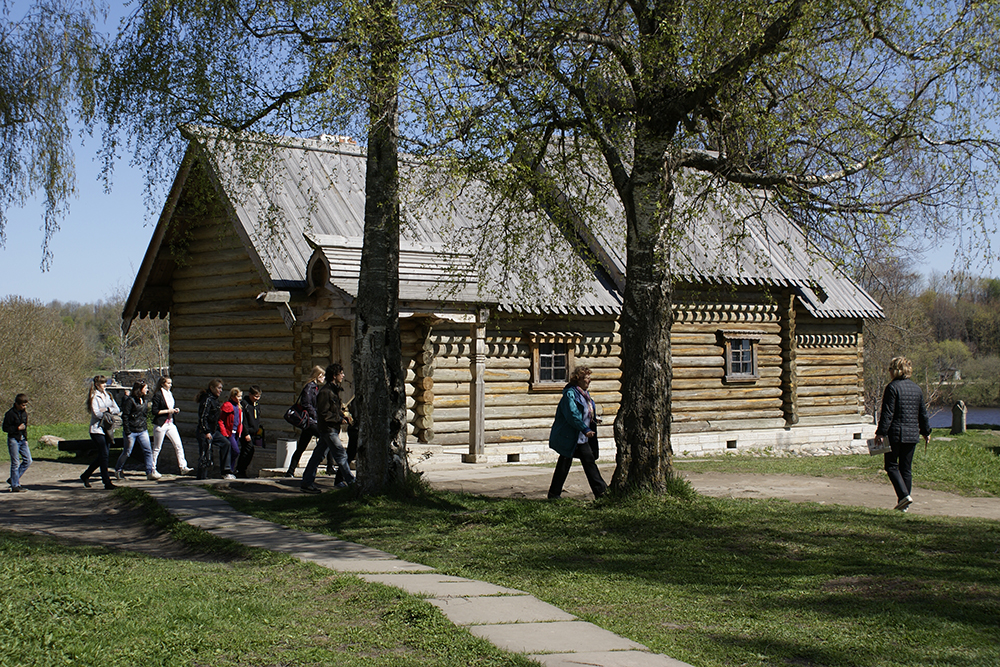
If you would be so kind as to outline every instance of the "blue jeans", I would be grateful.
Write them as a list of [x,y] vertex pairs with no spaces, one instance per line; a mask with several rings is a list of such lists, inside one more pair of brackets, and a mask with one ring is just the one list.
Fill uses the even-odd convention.
[[20,486],[20,479],[31,465],[32,460],[27,439],[19,440],[8,436],[8,446],[11,464],[10,469],[10,483],[12,488],[16,488]]
[[349,484],[354,483],[355,479],[349,467],[346,451],[339,438],[339,432],[333,429],[319,429],[319,440],[306,466],[302,479],[302,486],[307,487],[314,484],[318,467],[323,461],[328,449],[332,452],[338,468],[335,480],[337,484],[342,482]]
[[137,439],[143,451],[146,473],[150,474],[154,469],[152,451],[148,431],[143,430],[137,433],[128,433],[124,438],[124,444],[122,452],[117,461],[115,469],[119,472],[122,471],[133,450],[134,445]]

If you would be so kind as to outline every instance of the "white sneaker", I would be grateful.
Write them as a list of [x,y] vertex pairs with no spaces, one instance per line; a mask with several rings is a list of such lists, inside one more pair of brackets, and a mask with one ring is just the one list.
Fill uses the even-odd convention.
[[162,476],[162,475],[155,470],[153,470],[153,471],[147,474],[147,479],[151,481],[159,480]]
[[180,470],[180,474],[183,475],[187,475],[195,471],[194,470],[194,469],[187,467],[181,467]]
[[906,511],[913,501],[909,494],[902,499],[897,504],[894,509],[902,511]]
[[226,474],[223,478],[223,479],[228,480],[234,480],[236,479],[235,475],[231,474]]

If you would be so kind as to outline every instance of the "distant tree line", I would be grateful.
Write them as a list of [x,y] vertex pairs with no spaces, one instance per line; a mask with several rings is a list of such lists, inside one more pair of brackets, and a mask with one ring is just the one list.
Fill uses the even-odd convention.
[[15,296],[0,297],[0,400],[6,406],[19,391],[29,394],[32,423],[77,422],[85,419],[84,400],[87,379],[98,373],[109,375],[114,371],[128,368],[155,369],[167,367],[168,336],[166,320],[137,320],[125,337],[121,331],[121,313],[124,298],[120,291],[109,299],[87,304],[54,301],[48,304]]
[[962,399],[970,406],[1000,406],[1000,278],[974,277],[961,271],[924,278],[903,262],[892,260],[870,269],[860,282],[883,306],[886,316],[885,320],[868,322],[865,328],[865,379],[867,407],[872,410],[877,407],[886,378],[886,367],[892,356],[905,355],[914,362],[914,378],[924,389],[930,401],[946,405]]

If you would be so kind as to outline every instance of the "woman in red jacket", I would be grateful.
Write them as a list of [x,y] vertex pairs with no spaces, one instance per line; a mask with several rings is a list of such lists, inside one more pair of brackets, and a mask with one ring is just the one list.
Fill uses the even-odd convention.
[[218,429],[223,439],[220,443],[221,449],[221,457],[220,466],[224,479],[235,479],[235,473],[240,451],[239,440],[243,431],[241,403],[242,393],[238,387],[234,387],[230,390],[229,399],[219,408]]

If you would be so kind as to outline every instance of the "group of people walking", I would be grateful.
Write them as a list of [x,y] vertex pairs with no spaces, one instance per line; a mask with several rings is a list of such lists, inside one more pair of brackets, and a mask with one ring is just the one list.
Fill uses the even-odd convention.
[[[172,378],[162,375],[151,394],[146,381],[136,381],[119,406],[107,390],[107,377],[98,374],[92,380],[88,394],[87,407],[90,414],[90,436],[97,452],[95,458],[80,477],[86,487],[91,489],[90,477],[98,470],[105,489],[115,488],[109,468],[109,450],[114,443],[114,432],[120,424],[123,432],[123,447],[114,467],[114,479],[124,479],[124,468],[137,442],[142,450],[145,473],[150,481],[163,477],[157,468],[164,442],[169,441],[173,448],[179,473],[184,476],[197,472],[200,478],[208,478],[211,465],[211,445],[216,444],[220,454],[220,470],[225,479],[235,479],[237,475],[246,476],[256,446],[263,445],[263,432],[260,420],[259,403],[262,393],[256,385],[250,387],[245,402],[241,389],[233,387],[228,400],[220,405],[222,381],[215,379],[198,395],[199,413],[198,429],[199,453],[198,470],[189,466],[175,419],[180,410],[172,393]],[[148,425],[151,419],[153,427],[153,439],[150,443]]]
[[[137,442],[141,448],[147,480],[160,479],[157,465],[165,439],[172,444],[180,474],[191,474],[174,417],[180,412],[172,395],[172,378],[162,375],[151,395],[145,381],[136,381],[120,407],[107,391],[107,377],[99,374],[92,379],[85,405],[90,415],[89,435],[98,453],[79,479],[91,489],[91,476],[98,470],[105,489],[115,488],[109,468],[109,453],[117,427],[123,428],[123,447],[114,467],[114,479],[123,480],[125,466]],[[321,493],[315,482],[319,466],[327,459],[327,473],[336,475],[334,484],[340,489],[356,482],[349,462],[355,454],[343,445],[340,432],[354,423],[341,398],[345,373],[342,364],[334,363],[324,368],[315,366],[295,406],[307,416],[285,475],[293,478],[303,455],[313,437],[319,441],[306,465],[301,484],[302,492]],[[232,387],[224,401],[222,379],[214,379],[197,395],[198,415],[196,434],[199,446],[198,478],[209,478],[213,447],[219,451],[220,472],[224,479],[245,478],[256,447],[264,445],[259,405],[263,392],[253,384],[245,396],[239,387]],[[920,437],[928,443],[931,430],[921,388],[911,380],[912,364],[904,357],[896,357],[889,363],[891,382],[885,387],[875,439],[889,441],[890,451],[885,454],[885,469],[897,495],[896,510],[906,511],[912,503],[912,459]],[[574,368],[557,408],[548,444],[559,456],[547,495],[549,499],[559,499],[574,458],[580,459],[593,495],[599,499],[608,489],[598,468],[597,409],[589,393],[592,371],[584,365]],[[33,461],[27,439],[28,397],[20,392],[3,418],[2,429],[7,434],[11,465],[8,481],[12,492],[22,492],[21,478]],[[147,430],[150,416],[154,427],[152,444]]]
[[208,478],[210,474],[213,447],[218,450],[220,473],[224,479],[246,478],[256,448],[264,445],[260,411],[261,389],[256,385],[251,385],[245,396],[239,387],[231,387],[226,399],[222,401],[223,385],[222,379],[214,379],[197,395],[198,413],[196,436],[199,447],[198,478]]
[[345,373],[343,366],[339,363],[334,363],[324,368],[315,365],[308,381],[301,391],[296,407],[301,409],[307,416],[306,422],[297,441],[295,450],[292,455],[285,476],[294,477],[302,456],[313,438],[317,438],[317,444],[307,463],[302,477],[301,490],[307,493],[321,493],[321,489],[315,485],[315,479],[320,465],[327,459],[327,474],[335,474],[335,484],[338,489],[356,483],[348,461],[353,457],[356,445],[345,448],[340,436],[343,428],[353,426],[353,421],[341,398]]
[[[169,440],[175,453],[180,474],[185,475],[194,471],[187,463],[179,432],[174,421],[175,415],[180,412],[171,391],[172,381],[169,376],[161,376],[151,396],[146,382],[141,380],[134,383],[129,394],[123,400],[124,407],[120,407],[107,390],[107,377],[99,374],[92,379],[86,404],[90,417],[89,433],[96,450],[96,457],[80,477],[85,487],[91,488],[90,477],[98,470],[105,489],[115,488],[109,469],[109,451],[114,443],[114,432],[120,424],[123,431],[123,447],[114,469],[114,477],[119,480],[124,479],[124,469],[137,441],[142,449],[147,479],[154,480],[161,478],[157,466],[164,441]],[[153,443],[149,441],[148,420],[151,416],[153,425]]]

